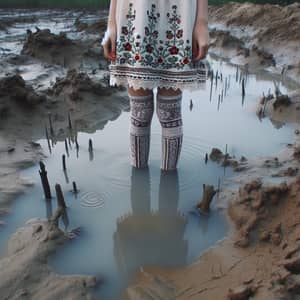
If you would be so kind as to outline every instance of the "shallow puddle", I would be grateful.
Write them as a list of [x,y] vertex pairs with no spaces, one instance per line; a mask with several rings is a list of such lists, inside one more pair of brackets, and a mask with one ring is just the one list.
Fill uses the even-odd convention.
[[[103,130],[98,130],[95,134],[78,133],[79,152],[71,140],[68,142],[67,173],[63,173],[61,164],[62,154],[67,155],[64,142],[58,142],[52,147],[50,155],[46,139],[38,141],[49,156],[45,161],[51,186],[59,182],[62,186],[68,207],[68,219],[60,226],[68,231],[81,227],[73,232],[72,239],[50,259],[50,263],[58,273],[94,274],[101,278],[102,283],[96,292],[104,299],[120,299],[121,291],[130,281],[141,266],[161,266],[174,267],[186,265],[196,260],[200,254],[225,236],[228,229],[226,219],[221,211],[216,208],[217,196],[209,216],[197,216],[192,209],[201,197],[203,183],[223,186],[225,178],[232,175],[232,170],[209,161],[205,164],[204,156],[215,146],[224,151],[226,146],[229,153],[238,159],[243,155],[247,157],[252,156],[271,155],[282,149],[293,137],[293,126],[279,126],[266,119],[259,120],[253,111],[257,99],[262,93],[274,88],[271,79],[263,76],[248,75],[246,85],[246,96],[241,98],[241,84],[236,78],[236,68],[219,61],[210,59],[212,68],[222,74],[223,83],[220,78],[217,86],[213,83],[212,89],[208,80],[206,90],[184,93],[183,106],[184,142],[178,171],[169,174],[160,171],[160,126],[155,114],[153,120],[149,170],[134,170],[129,165],[129,112],[123,112],[118,119],[108,123]],[[11,214],[5,220],[7,225],[2,229],[0,240],[3,250],[8,237],[30,217],[45,217],[55,210],[56,204],[54,200],[47,207],[43,198],[37,165],[24,171],[22,176],[31,177],[36,184],[27,190],[15,203]],[[225,78],[229,83],[226,94],[219,103],[219,96],[224,86]],[[80,193],[76,196],[71,192],[73,180],[77,185]],[[93,143],[93,154],[88,150],[89,138]],[[282,93],[286,91],[285,87],[281,86]],[[191,98],[194,106],[190,107]]]
[[[72,239],[59,249],[50,259],[50,264],[60,274],[87,274],[99,276],[101,284],[96,292],[103,299],[120,299],[122,290],[126,287],[138,269],[143,266],[157,266],[176,267],[186,265],[196,260],[200,254],[225,236],[228,230],[228,224],[222,211],[217,208],[217,195],[213,202],[210,216],[194,214],[193,208],[202,195],[202,184],[210,184],[222,188],[233,171],[210,161],[205,165],[205,154],[210,152],[213,147],[219,147],[224,153],[227,145],[227,152],[238,159],[242,156],[248,157],[274,155],[293,139],[293,126],[281,124],[265,119],[259,120],[254,112],[258,97],[269,90],[274,91],[274,78],[267,73],[259,75],[236,73],[236,68],[218,60],[208,57],[215,75],[218,70],[219,81],[207,82],[207,89],[194,92],[184,92],[183,111],[184,135],[182,153],[177,172],[165,173],[160,171],[161,140],[159,123],[155,114],[153,120],[149,170],[136,170],[131,168],[129,162],[129,112],[124,112],[115,120],[93,134],[78,132],[79,151],[77,151],[73,140],[68,141],[68,154],[64,142],[56,142],[49,153],[47,140],[38,140],[48,157],[45,162],[53,195],[55,182],[61,184],[67,205],[68,218],[60,227],[71,233]],[[9,236],[32,217],[48,217],[56,208],[55,198],[47,206],[43,197],[37,165],[22,172],[23,176],[32,178],[35,184],[19,197],[11,209],[12,213],[5,218],[6,226],[1,228],[0,241],[2,255]],[[60,14],[49,21],[41,21],[37,26],[48,28],[55,25],[58,32],[71,25],[75,15],[70,15],[70,23],[61,24]],[[36,76],[41,76],[45,72],[36,65],[32,68],[21,69],[27,80],[34,81]],[[16,24],[11,30],[11,42],[15,44],[15,39],[20,33]],[[77,184],[79,191],[78,196],[71,193],[73,180]],[[66,155],[67,172],[62,172],[62,154]],[[245,97],[242,97],[242,78],[245,79]],[[93,154],[88,150],[89,139],[93,141]],[[282,92],[286,92],[288,88],[279,83]]]

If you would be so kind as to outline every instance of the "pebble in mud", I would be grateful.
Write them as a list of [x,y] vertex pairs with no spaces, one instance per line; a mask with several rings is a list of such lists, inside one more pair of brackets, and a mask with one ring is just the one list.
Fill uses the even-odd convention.
[[233,300],[247,300],[252,296],[254,295],[256,289],[253,286],[243,285],[232,289],[229,289],[228,294],[228,299]]

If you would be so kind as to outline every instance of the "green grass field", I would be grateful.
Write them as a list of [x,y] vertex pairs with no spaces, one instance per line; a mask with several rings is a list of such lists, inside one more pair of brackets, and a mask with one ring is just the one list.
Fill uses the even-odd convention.
[[[110,0],[0,0],[0,7],[15,7],[30,8],[34,7],[41,8],[61,8],[59,7],[66,8],[99,8],[108,7]],[[260,3],[270,3],[286,5],[295,2],[300,2],[300,1],[286,0],[252,0],[249,2]],[[228,0],[208,0],[210,5],[216,5],[223,4],[230,1]],[[240,0],[235,1],[238,2],[244,2],[246,1]]]

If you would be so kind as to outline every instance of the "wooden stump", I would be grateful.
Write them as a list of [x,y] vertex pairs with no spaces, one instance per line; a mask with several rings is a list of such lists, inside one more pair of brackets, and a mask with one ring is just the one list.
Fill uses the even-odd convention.
[[213,198],[217,191],[218,190],[215,190],[213,185],[207,185],[203,184],[203,194],[201,202],[200,201],[197,205],[197,207],[201,212],[206,213],[208,213],[210,209],[210,205]]
[[61,207],[65,209],[66,207],[65,201],[64,198],[61,187],[59,184],[56,184],[55,187],[56,192],[57,200],[58,207]]
[[45,196],[46,199],[48,200],[52,198],[51,193],[49,182],[47,177],[47,173],[45,165],[43,162],[40,162],[40,168],[39,172],[41,179],[42,184]]

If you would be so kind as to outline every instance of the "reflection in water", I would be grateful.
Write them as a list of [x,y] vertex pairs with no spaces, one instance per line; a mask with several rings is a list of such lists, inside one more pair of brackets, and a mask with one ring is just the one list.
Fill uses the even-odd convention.
[[188,244],[184,237],[186,219],[178,213],[179,193],[179,187],[177,171],[167,172],[161,171],[159,189],[159,210],[154,212],[150,210],[150,177],[148,168],[142,169],[132,168],[131,181],[131,199],[132,213],[119,219],[117,223],[117,230],[114,235],[114,250],[119,269],[125,277],[130,277],[137,271],[140,266],[181,266],[186,264],[188,248]]

